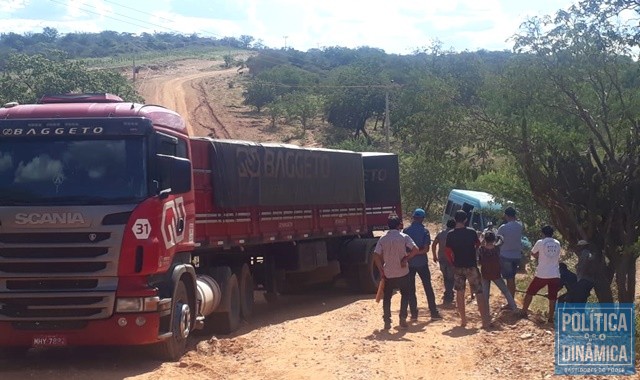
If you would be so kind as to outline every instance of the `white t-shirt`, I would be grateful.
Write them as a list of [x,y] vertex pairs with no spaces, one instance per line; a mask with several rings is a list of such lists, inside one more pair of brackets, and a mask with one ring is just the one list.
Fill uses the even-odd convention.
[[561,248],[560,243],[555,238],[547,237],[537,241],[531,251],[538,254],[538,264],[535,276],[543,279],[556,278],[560,278],[559,267],[560,252]]
[[384,261],[384,273],[387,278],[393,278],[402,277],[408,274],[409,272],[408,264],[403,267],[401,264],[401,259],[407,255],[407,249],[413,249],[413,247],[417,247],[411,237],[397,230],[389,230],[386,234],[379,239],[376,245],[374,252],[382,256]]

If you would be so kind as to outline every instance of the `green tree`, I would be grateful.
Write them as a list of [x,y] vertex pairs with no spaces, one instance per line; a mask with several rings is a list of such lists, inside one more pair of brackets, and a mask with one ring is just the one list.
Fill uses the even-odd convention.
[[348,129],[354,131],[354,138],[362,134],[371,143],[371,138],[366,129],[366,122],[375,115],[384,112],[385,104],[385,92],[390,84],[390,80],[386,75],[381,67],[364,64],[355,64],[343,67],[331,71],[328,81],[328,86],[325,90],[325,113],[327,121],[336,127]]
[[10,56],[3,71],[0,75],[0,102],[16,101],[22,103],[33,103],[46,94],[60,94],[76,92],[109,92],[119,95],[129,101],[137,101],[141,100],[129,82],[123,76],[116,72],[96,70],[88,70],[81,62],[67,60],[63,53],[58,52],[46,57],[42,55],[35,55],[15,54]]
[[516,39],[516,50],[521,53],[508,70],[496,80],[485,95],[485,104],[475,115],[519,164],[537,202],[549,210],[551,221],[567,240],[574,244],[580,239],[587,239],[593,243],[602,264],[596,285],[596,294],[601,302],[613,301],[611,286],[614,277],[618,298],[622,302],[633,302],[635,287],[635,263],[640,232],[640,204],[637,200],[640,183],[640,100],[637,78],[638,63],[626,56],[630,46],[618,38],[625,27],[608,18],[602,18],[594,9],[584,8],[586,3],[558,13],[555,18],[532,18],[523,25],[523,31]]
[[323,107],[323,102],[321,96],[303,92],[298,91],[286,94],[283,98],[283,103],[287,109],[287,113],[290,117],[299,121],[302,126],[303,130],[307,130],[309,127],[309,122],[314,118],[319,115]]

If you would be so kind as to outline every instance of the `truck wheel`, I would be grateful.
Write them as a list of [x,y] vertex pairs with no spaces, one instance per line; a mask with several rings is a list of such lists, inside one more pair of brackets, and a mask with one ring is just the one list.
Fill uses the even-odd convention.
[[354,274],[357,276],[357,280],[356,284],[358,292],[369,294],[375,294],[377,290],[381,277],[379,272],[372,258],[371,258],[369,263],[359,266]]
[[240,310],[242,318],[248,320],[252,317],[254,305],[254,290],[255,288],[253,278],[248,265],[247,264],[243,264],[239,272],[238,277],[239,282],[240,302]]
[[[343,273],[350,287],[357,292],[369,294],[375,294],[377,290],[380,279],[380,274],[373,260],[374,251],[377,240],[373,239],[362,239],[351,242],[346,254],[357,254],[364,262],[349,263],[343,267]],[[364,256],[360,253],[364,251]]]
[[220,310],[205,317],[205,321],[204,332],[218,334],[228,334],[237,330],[239,326],[241,318],[241,298],[237,275],[232,273],[222,285],[222,299],[217,309]]
[[170,330],[174,335],[161,343],[157,346],[159,358],[164,361],[178,361],[186,351],[187,339],[192,328],[193,314],[194,310],[190,301],[185,283],[181,280],[176,284],[176,288],[174,292],[172,303],[172,325]]

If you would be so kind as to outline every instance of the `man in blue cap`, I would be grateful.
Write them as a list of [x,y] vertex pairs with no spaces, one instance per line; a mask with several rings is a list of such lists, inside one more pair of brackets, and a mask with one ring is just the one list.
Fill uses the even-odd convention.
[[[423,224],[426,214],[422,208],[416,208],[413,214],[413,223],[402,232],[410,236],[418,247],[419,254],[409,260],[409,268],[410,286],[408,298],[408,304],[411,314],[411,320],[417,320],[418,314],[415,280],[416,273],[420,276],[426,295],[431,316],[432,319],[441,319],[440,314],[436,307],[436,302],[434,292],[432,286],[427,254],[431,243],[430,234]],[[437,262],[437,256],[434,255],[434,262]]]

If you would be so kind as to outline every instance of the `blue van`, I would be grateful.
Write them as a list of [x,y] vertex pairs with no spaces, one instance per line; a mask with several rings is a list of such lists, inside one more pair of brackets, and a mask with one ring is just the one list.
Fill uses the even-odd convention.
[[496,215],[500,213],[502,209],[502,205],[495,201],[494,197],[490,194],[485,192],[468,190],[453,189],[449,194],[442,221],[444,226],[449,219],[454,217],[456,211],[463,209],[468,215],[468,222],[470,226],[479,231],[483,231],[491,221],[495,226],[498,220],[494,220]]
[[[457,189],[453,189],[449,194],[442,221],[443,226],[450,219],[454,217],[457,210],[464,210],[468,216],[468,225],[478,231],[484,231],[491,222],[496,229],[502,222],[501,218],[503,206],[495,200],[494,196],[486,192]],[[522,236],[522,241],[523,249],[528,250],[532,247],[531,243],[526,236]]]

